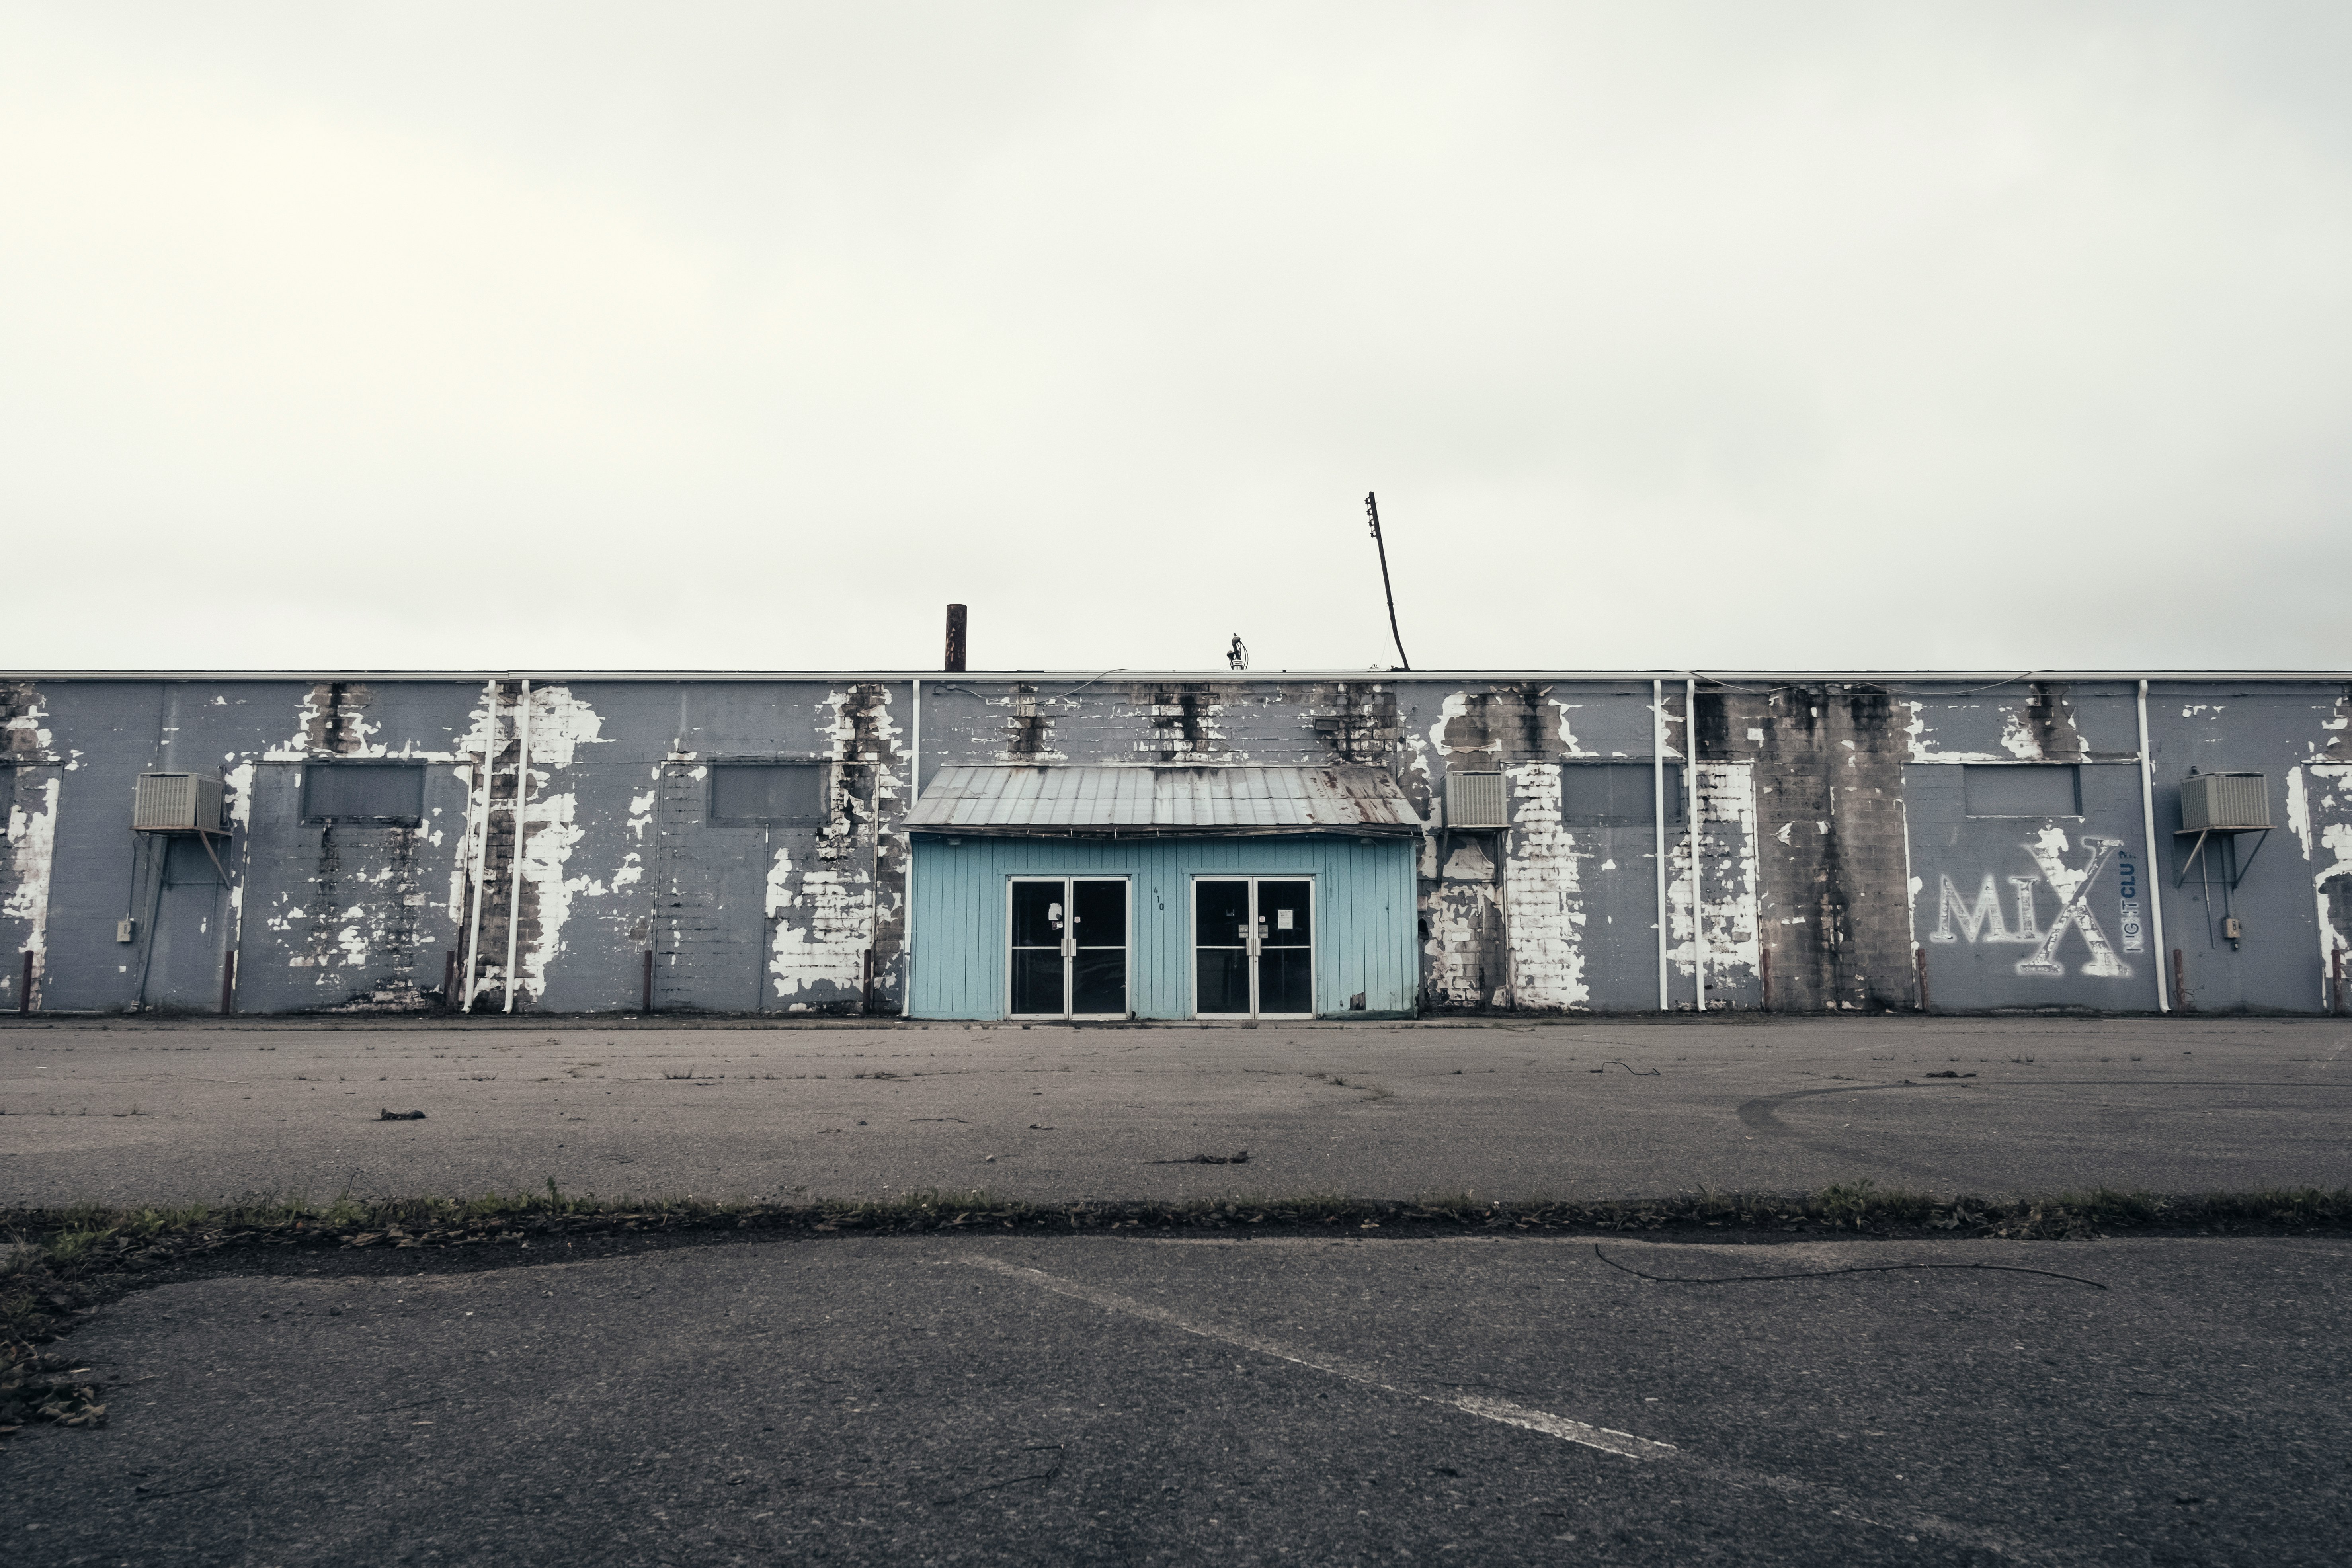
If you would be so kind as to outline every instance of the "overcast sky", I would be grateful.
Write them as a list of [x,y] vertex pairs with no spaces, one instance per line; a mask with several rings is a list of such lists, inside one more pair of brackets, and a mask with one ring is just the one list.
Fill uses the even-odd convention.
[[0,666],[31,668],[925,668],[938,664],[941,605],[971,604],[974,668],[1214,668],[1236,631],[1265,670],[1394,663],[1360,498],[1380,492],[1407,650],[1418,668],[2345,668],[2352,655],[2352,5],[2319,5],[1180,4],[0,4]]

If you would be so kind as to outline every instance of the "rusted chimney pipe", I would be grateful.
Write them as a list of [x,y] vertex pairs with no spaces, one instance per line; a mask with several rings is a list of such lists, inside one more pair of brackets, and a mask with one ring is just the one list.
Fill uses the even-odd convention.
[[946,671],[960,673],[966,670],[967,605],[951,604],[947,606],[944,668]]

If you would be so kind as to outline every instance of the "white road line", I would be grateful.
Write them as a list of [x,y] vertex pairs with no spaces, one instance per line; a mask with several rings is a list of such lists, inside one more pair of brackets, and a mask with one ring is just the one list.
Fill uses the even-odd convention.
[[1479,1395],[1451,1396],[1422,1394],[1389,1384],[1369,1371],[1335,1359],[1293,1349],[1250,1334],[1200,1324],[1148,1303],[984,1255],[966,1255],[958,1261],[1012,1278],[1051,1292],[1353,1382],[1366,1386],[1636,1459],[1665,1458],[1676,1453],[1675,1447],[1567,1417]]
[[1676,1467],[1733,1489],[1769,1492],[1798,1505],[1816,1507],[1830,1515],[1900,1534],[1912,1541],[1923,1534],[2015,1560],[2044,1560],[2050,1554],[2028,1543],[1874,1500],[1862,1500],[1838,1487],[1699,1461],[1675,1446],[1486,1396],[1424,1394],[1391,1384],[1368,1370],[1334,1358],[1288,1347],[1250,1333],[1198,1323],[1163,1308],[985,1254],[967,1253],[952,1259],[1039,1289],[1168,1328],[1341,1378],[1363,1386],[1638,1460],[1676,1462]]

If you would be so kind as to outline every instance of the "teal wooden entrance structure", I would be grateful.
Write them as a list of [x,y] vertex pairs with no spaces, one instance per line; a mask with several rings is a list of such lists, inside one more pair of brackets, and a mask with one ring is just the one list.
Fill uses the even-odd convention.
[[1118,878],[1129,884],[1128,1008],[1139,1019],[1184,1019],[1196,1016],[1193,883],[1206,878],[1297,878],[1314,886],[1313,1010],[1317,1016],[1355,1018],[1412,1016],[1417,1002],[1416,838],[1318,835],[1134,838],[967,837],[918,833],[913,843],[911,1016],[944,1020],[994,1020],[1009,1016],[1010,887],[1017,878]]

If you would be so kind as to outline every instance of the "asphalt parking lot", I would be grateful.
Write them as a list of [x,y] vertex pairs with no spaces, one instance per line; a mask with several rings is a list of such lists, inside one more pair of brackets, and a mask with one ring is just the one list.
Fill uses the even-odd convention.
[[[2157,1019],[1928,1018],[1428,1023],[1258,1030],[918,1026],[877,1028],[661,1027],[625,1019],[449,1026],[281,1021],[30,1021],[0,1026],[0,1205],[187,1203],[258,1194],[375,1197],[543,1190],[614,1195],[883,1199],[911,1189],[985,1190],[1013,1198],[1171,1199],[1241,1193],[1399,1198],[1464,1191],[1512,1200],[1641,1197],[1699,1190],[1801,1192],[1867,1177],[1885,1187],[1997,1195],[2105,1186],[2182,1193],[2352,1184],[2352,1022],[2187,1016]],[[383,1110],[425,1111],[422,1121],[381,1121]],[[1247,1152],[1242,1166],[1187,1163]]]
[[639,1240],[493,1254],[258,1257],[125,1296],[79,1330],[71,1346],[110,1384],[110,1421],[97,1430],[27,1429],[0,1449],[0,1537],[11,1563],[2335,1563],[2351,1520],[2351,1243],[2337,1239],[1696,1245],[1579,1240],[956,1238],[659,1245]]

